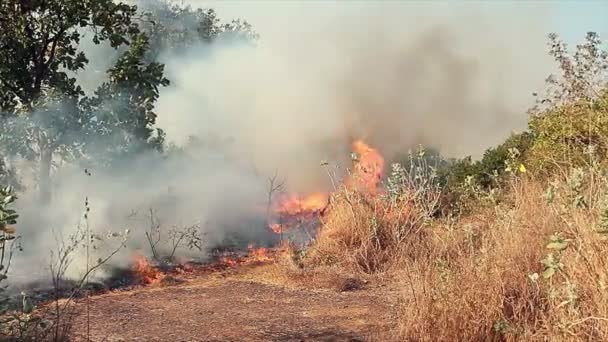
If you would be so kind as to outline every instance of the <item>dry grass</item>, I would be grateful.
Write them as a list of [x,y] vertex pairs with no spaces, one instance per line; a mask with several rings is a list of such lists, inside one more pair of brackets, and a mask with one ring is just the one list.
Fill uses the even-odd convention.
[[[451,226],[435,228],[435,250],[431,258],[405,264],[405,273],[400,279],[404,289],[400,335],[403,339],[444,341],[467,340],[608,340],[608,297],[604,290],[606,269],[605,254],[607,250],[605,243],[594,229],[597,221],[596,208],[579,209],[569,206],[565,202],[549,204],[543,197],[544,189],[537,181],[514,182],[510,194],[511,198],[507,203]],[[550,252],[563,264],[551,278],[544,279],[542,262]],[[565,250],[558,252],[547,248],[550,236],[559,231],[569,242]]]
[[[595,176],[581,191],[588,206],[581,208],[572,205],[572,191],[568,190],[566,180],[561,179],[562,188],[551,203],[542,197],[546,189],[545,182],[515,179],[503,190],[505,198],[496,208],[479,207],[475,214],[456,220],[436,221],[427,226],[422,218],[424,213],[414,202],[404,202],[394,207],[384,199],[368,200],[363,195],[343,192],[336,197],[323,222],[323,226],[315,242],[299,263],[301,281],[312,281],[314,272],[321,267],[336,267],[352,274],[390,274],[402,290],[400,321],[396,339],[403,340],[453,341],[458,340],[508,341],[519,340],[608,340],[608,311],[606,242],[597,231],[599,213],[606,182]],[[543,261],[551,252],[559,268],[551,277],[545,278]],[[568,243],[564,250],[547,249],[551,236],[559,232]]]
[[335,195],[326,215],[323,219],[323,225],[312,247],[308,250],[303,262],[304,267],[320,265],[338,266],[350,272],[366,274],[372,274],[390,271],[397,265],[400,257],[405,256],[414,257],[425,253],[428,242],[428,234],[425,228],[425,213],[408,200],[393,202],[380,198],[372,198],[360,193],[344,190]]

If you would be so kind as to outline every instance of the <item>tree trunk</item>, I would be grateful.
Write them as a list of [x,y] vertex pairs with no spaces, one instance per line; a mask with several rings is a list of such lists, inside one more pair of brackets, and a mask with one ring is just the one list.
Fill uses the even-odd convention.
[[53,150],[45,136],[41,134],[39,142],[40,142],[40,153],[39,176],[39,184],[40,196],[41,204],[46,204],[50,203],[51,197],[51,182],[50,175],[52,158],[53,154]]

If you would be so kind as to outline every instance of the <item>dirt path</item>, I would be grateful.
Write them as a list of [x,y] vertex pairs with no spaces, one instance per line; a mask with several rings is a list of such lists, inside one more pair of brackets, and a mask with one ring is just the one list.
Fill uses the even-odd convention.
[[[91,341],[361,341],[374,340],[377,333],[390,327],[392,307],[385,296],[380,296],[373,290],[360,290],[349,292],[295,288],[263,283],[236,276],[195,279],[179,285],[105,294],[90,299]],[[84,340],[86,320],[82,314],[75,322],[73,340]]]

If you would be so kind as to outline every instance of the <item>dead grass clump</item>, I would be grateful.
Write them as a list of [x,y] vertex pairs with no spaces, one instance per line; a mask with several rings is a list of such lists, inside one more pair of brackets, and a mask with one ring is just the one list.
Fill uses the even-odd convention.
[[351,272],[369,274],[390,270],[405,254],[414,257],[425,252],[424,247],[427,234],[424,229],[427,215],[417,208],[412,202],[406,201],[392,202],[382,197],[372,198],[361,193],[344,190],[336,194],[322,222],[322,226],[314,242],[303,259],[303,264],[307,267],[313,267],[317,265],[337,266]]
[[347,292],[361,289],[368,283],[368,279],[363,275],[351,272],[337,265],[312,264],[308,259],[306,254],[307,250],[297,248],[292,245],[288,245],[285,250],[280,259],[278,264],[283,275],[293,284],[309,288],[322,289],[329,289],[341,292]]

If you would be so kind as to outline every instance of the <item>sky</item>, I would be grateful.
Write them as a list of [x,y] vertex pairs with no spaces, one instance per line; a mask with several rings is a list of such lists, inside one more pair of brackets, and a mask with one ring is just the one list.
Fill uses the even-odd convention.
[[253,24],[256,29],[262,34],[271,34],[278,27],[286,27],[287,22],[297,18],[299,13],[305,13],[314,8],[323,8],[322,12],[316,15],[330,17],[336,13],[356,12],[373,3],[381,3],[388,9],[399,7],[406,8],[410,15],[417,12],[423,13],[432,12],[436,15],[448,15],[453,14],[454,8],[460,9],[465,8],[476,10],[480,10],[493,16],[503,14],[503,19],[514,24],[518,22],[519,14],[542,8],[546,33],[555,32],[561,36],[570,44],[575,44],[581,40],[587,31],[595,31],[604,36],[608,36],[608,1],[595,0],[527,1],[495,1],[491,2],[471,1],[358,1],[351,0],[333,1],[311,0],[313,1],[277,0],[255,1],[182,0],[195,7],[216,8],[222,18],[244,18]]
[[608,39],[608,1],[592,1],[559,1],[554,3],[556,10],[556,14],[553,20],[557,31],[565,40],[571,44],[575,44],[589,31],[595,31],[599,33],[601,37],[605,37],[604,40]]

